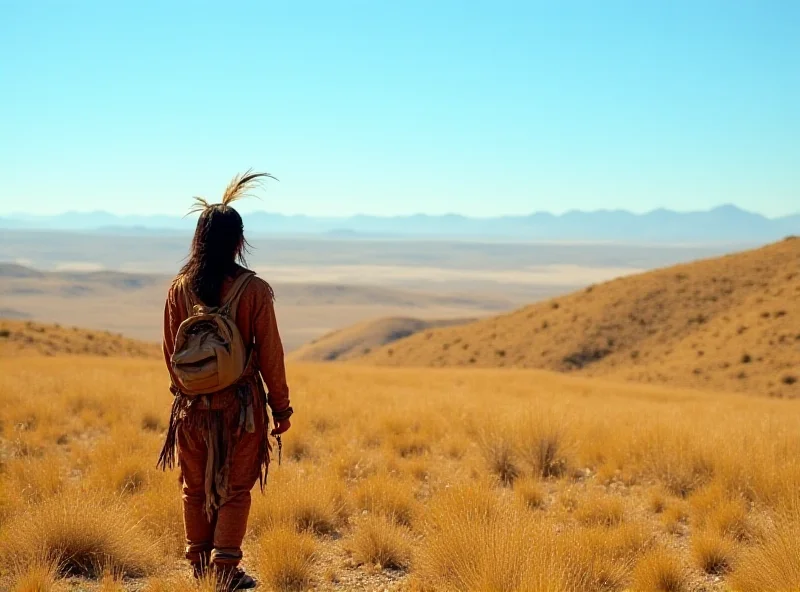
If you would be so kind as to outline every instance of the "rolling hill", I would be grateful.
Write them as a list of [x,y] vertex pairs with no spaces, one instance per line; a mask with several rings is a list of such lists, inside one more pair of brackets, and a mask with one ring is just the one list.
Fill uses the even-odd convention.
[[368,321],[329,333],[303,346],[288,355],[287,359],[291,361],[317,362],[350,359],[364,355],[375,349],[424,330],[467,323],[475,319],[426,320],[406,317],[389,317]]
[[357,361],[384,365],[505,367],[526,367],[645,382],[660,383],[792,397],[800,394],[800,239],[792,237],[765,247],[620,278],[567,295],[465,325],[424,331],[365,355]]
[[21,355],[83,355],[144,358],[157,358],[162,355],[158,344],[129,339],[109,332],[88,330],[76,327],[67,328],[56,324],[45,324],[28,321],[25,322],[0,318],[0,358]]

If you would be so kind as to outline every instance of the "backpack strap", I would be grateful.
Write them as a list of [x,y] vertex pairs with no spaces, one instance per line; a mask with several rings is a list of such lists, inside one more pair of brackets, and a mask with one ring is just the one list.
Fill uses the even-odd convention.
[[239,276],[235,281],[225,302],[219,310],[224,313],[234,320],[236,317],[236,313],[239,301],[249,281],[255,276],[255,272],[247,271]]
[[182,288],[187,317],[192,316],[194,307],[196,300],[188,278],[186,275],[182,275],[180,282]]

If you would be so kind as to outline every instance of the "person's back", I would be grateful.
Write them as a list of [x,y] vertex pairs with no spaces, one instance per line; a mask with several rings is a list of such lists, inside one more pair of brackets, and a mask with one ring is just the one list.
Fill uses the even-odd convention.
[[[276,428],[271,432],[277,436],[289,428],[292,412],[285,374],[283,349],[276,321],[271,286],[256,276],[248,281],[238,296],[233,320],[247,349],[248,363],[239,379],[221,391],[200,395],[182,392],[175,370],[176,336],[182,323],[192,315],[195,303],[214,310],[227,300],[242,274],[254,273],[239,265],[245,244],[241,216],[229,205],[263,175],[244,175],[234,179],[226,191],[221,204],[210,205],[198,199],[200,214],[189,260],[170,288],[164,310],[163,354],[171,379],[170,389],[175,397],[167,437],[158,463],[164,468],[173,466],[176,452],[181,474],[185,532],[187,541],[186,555],[198,577],[210,565],[230,582],[230,589],[252,588],[256,583],[238,568],[251,500],[250,491],[258,480],[263,486],[270,459],[267,406],[271,409]],[[265,392],[259,373],[268,387]]]

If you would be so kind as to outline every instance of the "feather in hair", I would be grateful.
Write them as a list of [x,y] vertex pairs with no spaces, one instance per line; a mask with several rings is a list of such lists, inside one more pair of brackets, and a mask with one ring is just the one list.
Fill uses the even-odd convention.
[[230,205],[232,202],[247,196],[249,191],[258,187],[261,183],[263,178],[269,178],[276,179],[268,173],[252,173],[250,169],[244,173],[236,175],[226,188],[221,203],[224,207]]
[[[269,178],[277,180],[275,177],[268,173],[251,173],[252,168],[244,173],[236,175],[226,188],[220,205],[226,207],[231,203],[248,195],[248,191],[260,185],[262,178]],[[194,213],[203,212],[217,204],[210,204],[205,198],[195,196],[193,205],[184,217]]]
[[190,215],[194,213],[202,212],[211,206],[206,199],[201,197],[195,196],[193,205],[187,213],[186,215]]

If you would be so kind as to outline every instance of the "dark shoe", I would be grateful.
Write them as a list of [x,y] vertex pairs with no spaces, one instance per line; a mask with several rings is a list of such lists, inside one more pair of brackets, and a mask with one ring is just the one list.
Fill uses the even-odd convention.
[[217,580],[224,590],[230,592],[255,588],[257,584],[255,580],[240,568],[221,568],[217,567]]
[[252,589],[256,587],[257,584],[255,580],[241,569],[237,568],[232,575],[229,586],[229,590],[233,591],[238,590]]

